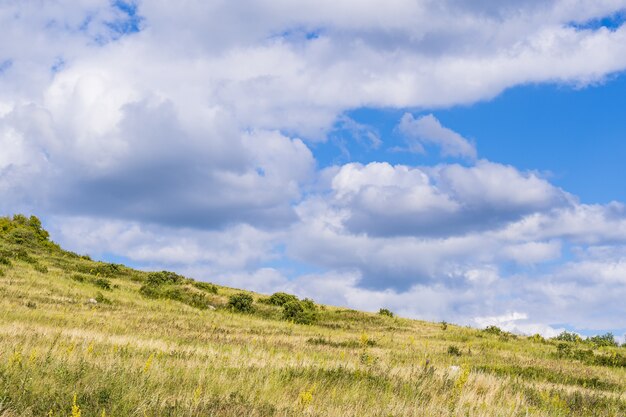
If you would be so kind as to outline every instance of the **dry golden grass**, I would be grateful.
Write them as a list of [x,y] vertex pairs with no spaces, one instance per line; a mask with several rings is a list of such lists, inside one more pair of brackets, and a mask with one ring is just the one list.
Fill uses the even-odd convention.
[[[534,341],[529,338],[492,335],[478,330],[450,325],[444,331],[441,325],[329,307],[321,308],[316,325],[298,325],[281,320],[280,308],[255,302],[254,314],[238,314],[225,308],[227,297],[239,290],[220,288],[217,295],[206,295],[218,309],[198,309],[174,300],[146,298],[138,292],[147,274],[123,268],[107,277],[114,289],[102,290],[90,279],[79,282],[73,275],[101,265],[48,246],[21,244],[32,257],[26,261],[11,257],[10,265],[0,265],[0,416],[356,416],[626,416],[626,368],[605,367],[557,357],[555,342]],[[19,246],[5,238],[0,240],[0,250],[13,251]],[[461,356],[447,354],[450,344],[459,347]],[[35,270],[33,261],[48,268],[46,273]],[[99,293],[106,298],[95,304],[89,300]],[[601,348],[605,351],[626,352],[624,348]]]

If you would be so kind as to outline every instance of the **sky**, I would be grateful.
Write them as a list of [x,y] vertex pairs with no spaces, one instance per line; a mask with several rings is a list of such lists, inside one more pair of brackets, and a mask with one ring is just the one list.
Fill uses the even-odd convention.
[[0,0],[0,214],[36,214],[61,246],[109,262],[118,262],[144,269],[167,269],[206,281],[268,293],[286,291],[324,303],[372,311],[387,307],[402,316],[480,327],[493,324],[518,333],[553,336],[566,329],[585,335],[612,332],[621,339],[626,331],[626,113],[626,0],[507,0],[475,2],[462,0],[218,1]]

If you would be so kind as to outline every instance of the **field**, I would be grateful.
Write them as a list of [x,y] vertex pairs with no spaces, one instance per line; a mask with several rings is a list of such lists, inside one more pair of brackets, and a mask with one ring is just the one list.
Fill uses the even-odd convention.
[[[68,252],[51,243],[37,219],[0,218],[0,417],[13,416],[427,416],[626,416],[626,348],[512,335],[493,328],[486,331],[441,323],[431,323],[328,306],[315,306],[307,320],[286,320],[283,306],[269,304],[267,295],[249,293],[254,300],[250,312],[238,312],[228,300],[240,290],[199,283],[172,273],[151,274],[116,265],[91,261],[88,257]],[[313,324],[296,324],[308,320]]]

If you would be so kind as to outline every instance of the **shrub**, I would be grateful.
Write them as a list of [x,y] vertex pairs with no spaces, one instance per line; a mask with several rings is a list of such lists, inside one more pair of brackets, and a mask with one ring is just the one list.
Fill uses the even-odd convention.
[[217,286],[211,283],[204,282],[192,281],[192,285],[199,289],[213,294],[217,294],[218,290]]
[[380,308],[378,312],[378,314],[384,316],[393,317],[394,315],[394,313],[388,309],[384,308]]
[[35,263],[33,266],[33,267],[36,271],[44,274],[48,273],[48,268],[44,265],[38,264],[40,263]]
[[244,293],[236,293],[238,294],[230,295],[228,303],[228,307],[235,311],[240,312],[251,312],[253,309],[253,298],[251,295]]
[[498,327],[494,325],[489,325],[491,326],[488,326],[483,330],[484,332],[489,334],[500,335],[503,333],[501,329]]
[[298,324],[311,324],[317,320],[317,309],[313,301],[308,299],[301,301],[290,301],[283,305],[283,318]]
[[462,355],[461,351],[458,347],[454,345],[450,345],[449,347],[448,345],[447,353],[452,356],[460,356]]
[[589,338],[588,341],[594,344],[599,347],[605,346],[609,346],[614,347],[618,346],[618,343],[616,342],[613,334],[609,332],[603,335],[597,335]]
[[32,264],[36,264],[37,260],[28,254],[28,253],[24,248],[20,248],[15,251],[14,255],[16,259]]
[[140,293],[146,297],[154,299],[168,299],[184,303],[193,307],[201,309],[209,308],[209,302],[204,294],[190,289],[190,288],[173,285],[150,285],[146,284],[140,287]]
[[306,298],[301,301],[301,302],[304,308],[306,309],[313,310],[317,310],[317,307],[315,303],[312,299]]
[[11,262],[9,258],[3,255],[0,255],[0,264],[8,266],[11,266]]
[[448,323],[446,321],[442,321],[440,324],[441,324],[441,329],[445,331],[448,327]]
[[152,272],[148,274],[147,281],[148,285],[156,286],[170,284],[178,284],[182,283],[185,279],[184,277],[173,272],[165,271],[159,272]]
[[278,306],[284,306],[286,303],[294,301],[298,302],[298,298],[294,295],[282,292],[276,292],[269,297],[266,301],[267,304]]
[[88,269],[88,271],[84,271],[92,275],[110,277],[114,277],[120,275],[123,271],[123,265],[116,264],[110,263],[103,263],[99,262],[94,266]]
[[565,331],[564,331],[552,339],[564,342],[581,342],[582,338],[577,334],[572,332],[572,333]]
[[111,300],[110,300],[104,296],[101,292],[98,292],[95,297],[95,299],[98,303],[105,304],[111,304]]
[[112,289],[110,281],[106,279],[102,278],[96,278],[93,283],[97,286],[105,290],[110,290]]

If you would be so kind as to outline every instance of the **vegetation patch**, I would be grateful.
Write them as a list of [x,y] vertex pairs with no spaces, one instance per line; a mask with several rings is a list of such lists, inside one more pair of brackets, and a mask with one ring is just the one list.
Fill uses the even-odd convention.
[[300,300],[289,301],[283,305],[283,311],[282,315],[283,319],[299,324],[312,324],[316,322],[318,318],[318,314],[317,307],[313,301],[309,299]]
[[228,302],[228,306],[231,310],[242,313],[249,313],[253,311],[253,298],[250,294],[244,293],[238,293],[230,296]]

